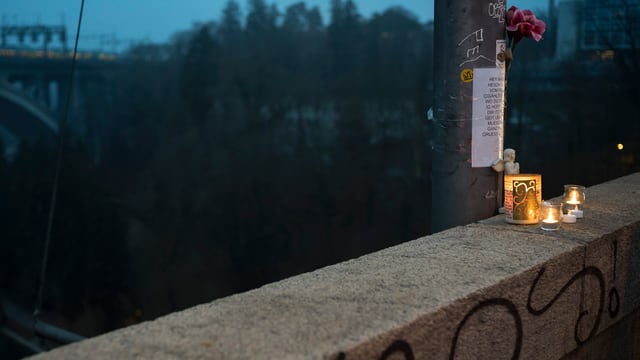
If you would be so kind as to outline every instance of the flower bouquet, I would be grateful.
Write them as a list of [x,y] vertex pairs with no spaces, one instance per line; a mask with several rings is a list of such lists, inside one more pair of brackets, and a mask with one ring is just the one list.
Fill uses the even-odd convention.
[[500,54],[504,58],[499,60],[507,62],[506,63],[507,72],[510,66],[516,46],[524,38],[531,38],[537,42],[541,40],[546,29],[546,25],[544,21],[537,19],[531,10],[522,10],[512,5],[507,12],[506,17],[506,28],[509,45],[504,54]]

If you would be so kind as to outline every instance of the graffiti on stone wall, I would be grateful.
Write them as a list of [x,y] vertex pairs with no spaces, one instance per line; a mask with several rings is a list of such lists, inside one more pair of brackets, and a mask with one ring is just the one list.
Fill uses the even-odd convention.
[[458,326],[452,341],[449,359],[454,359],[460,333],[466,323],[475,313],[484,308],[499,306],[506,308],[509,313],[513,318],[515,322],[516,341],[512,355],[512,359],[518,359],[519,357],[522,346],[523,332],[523,327],[522,320],[515,304],[508,299],[500,298],[494,298],[482,301],[473,307],[465,316]]
[[[397,354],[402,354],[405,360],[416,360],[412,349],[409,343],[403,340],[396,340],[389,346],[383,351],[378,360],[385,360],[389,359],[392,355]],[[343,352],[338,354],[337,360],[347,360],[347,355]]]
[[605,290],[603,272],[596,267],[589,266],[574,275],[546,305],[539,309],[534,308],[532,304],[532,297],[546,269],[542,267],[535,279],[529,293],[526,307],[528,312],[535,316],[540,316],[547,312],[562,295],[577,281],[588,276],[593,276],[598,280],[599,290],[599,304],[594,325],[586,338],[582,339],[579,333],[580,324],[583,318],[588,314],[588,310],[581,310],[575,325],[574,336],[577,345],[581,345],[593,337],[596,333],[598,329],[603,311]]
[[613,284],[609,293],[609,303],[608,310],[610,318],[614,318],[618,315],[620,307],[620,298],[617,290],[615,286],[616,276],[617,261],[617,257],[618,241],[614,240],[612,244],[613,248],[613,264],[612,279],[611,284]]
[[[595,266],[588,266],[576,273],[557,291],[551,291],[556,294],[542,306],[534,304],[533,298],[539,289],[545,285],[543,277],[546,271],[545,266],[540,269],[530,287],[526,305],[527,312],[534,317],[542,316],[549,311],[568,289],[578,282],[590,277],[597,281],[598,307],[596,313],[590,314],[588,310],[583,310],[581,303],[578,309],[579,313],[574,328],[574,337],[576,345],[580,346],[595,336],[599,328],[605,305],[605,280],[603,272]],[[517,307],[511,300],[504,298],[491,298],[482,300],[473,306],[465,315],[459,323],[453,336],[449,353],[449,359],[455,358],[461,332],[473,316],[481,310],[488,308],[497,307],[505,309],[515,322],[513,328],[515,339],[512,355],[512,359],[519,359],[523,342],[523,321]],[[395,339],[380,355],[377,359],[384,360],[394,355],[403,355],[404,359],[411,360],[415,359],[414,350],[408,341],[401,339]],[[614,284],[609,291],[608,304],[609,315],[612,319],[617,316],[620,309],[620,302],[619,295]],[[580,334],[581,323],[588,316],[594,316],[594,322],[586,336]],[[617,241],[613,241],[613,284],[616,278],[617,252]],[[340,352],[337,356],[336,360],[348,360],[348,353]]]

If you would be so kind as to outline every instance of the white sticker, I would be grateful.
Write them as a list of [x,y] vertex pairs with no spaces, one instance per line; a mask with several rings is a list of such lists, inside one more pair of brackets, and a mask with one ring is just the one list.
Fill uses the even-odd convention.
[[500,68],[504,68],[505,67],[506,59],[506,40],[496,40],[496,67]]
[[503,139],[504,129],[503,125],[504,113],[504,96],[505,74],[504,69],[496,68],[474,68],[473,89],[472,122],[472,167],[490,167],[501,155],[503,144]]

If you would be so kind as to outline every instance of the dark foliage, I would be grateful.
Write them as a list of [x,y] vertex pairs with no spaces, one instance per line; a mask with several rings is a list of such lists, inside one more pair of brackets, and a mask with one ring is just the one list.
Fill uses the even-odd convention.
[[[106,88],[86,95],[83,121],[95,125],[92,131],[80,132],[65,144],[46,283],[45,310],[75,320],[76,331],[93,333],[160,315],[421,236],[429,231],[429,170],[427,128],[423,115],[429,101],[431,31],[403,9],[391,9],[370,19],[361,18],[353,1],[333,1],[332,20],[326,27],[318,9],[298,2],[282,13],[262,0],[250,0],[246,19],[241,18],[238,3],[229,0],[219,23],[198,24],[190,31],[177,35],[169,45],[142,44],[130,49]],[[56,149],[26,142],[11,164],[0,163],[1,186],[10,189],[0,207],[5,223],[2,266],[14,272],[3,271],[3,286],[24,304],[32,305],[37,285],[56,161]],[[79,325],[92,320],[93,328]]]

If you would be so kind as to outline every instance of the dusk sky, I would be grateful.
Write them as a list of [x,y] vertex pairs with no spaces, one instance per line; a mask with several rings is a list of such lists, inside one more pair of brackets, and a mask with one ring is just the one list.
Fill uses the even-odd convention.
[[[81,47],[91,47],[89,37],[96,35],[113,35],[122,40],[146,40],[156,42],[166,42],[174,32],[190,29],[195,22],[203,22],[219,18],[227,0],[165,0],[159,1],[143,0],[85,0],[85,10],[81,33],[84,37],[81,41]],[[0,13],[4,24],[44,24],[58,25],[64,23],[71,32],[75,30],[81,0],[12,0],[4,1]],[[356,3],[361,14],[368,17],[377,12],[381,12],[390,7],[400,5],[419,17],[422,22],[433,18],[433,0],[357,0]],[[507,3],[523,8],[540,9],[546,10],[547,1],[533,0],[521,0]],[[329,18],[328,13],[330,0],[305,0],[307,6],[320,6],[326,24]],[[282,13],[290,5],[301,0],[267,0],[267,3],[275,3]],[[247,0],[238,0],[245,11]]]

